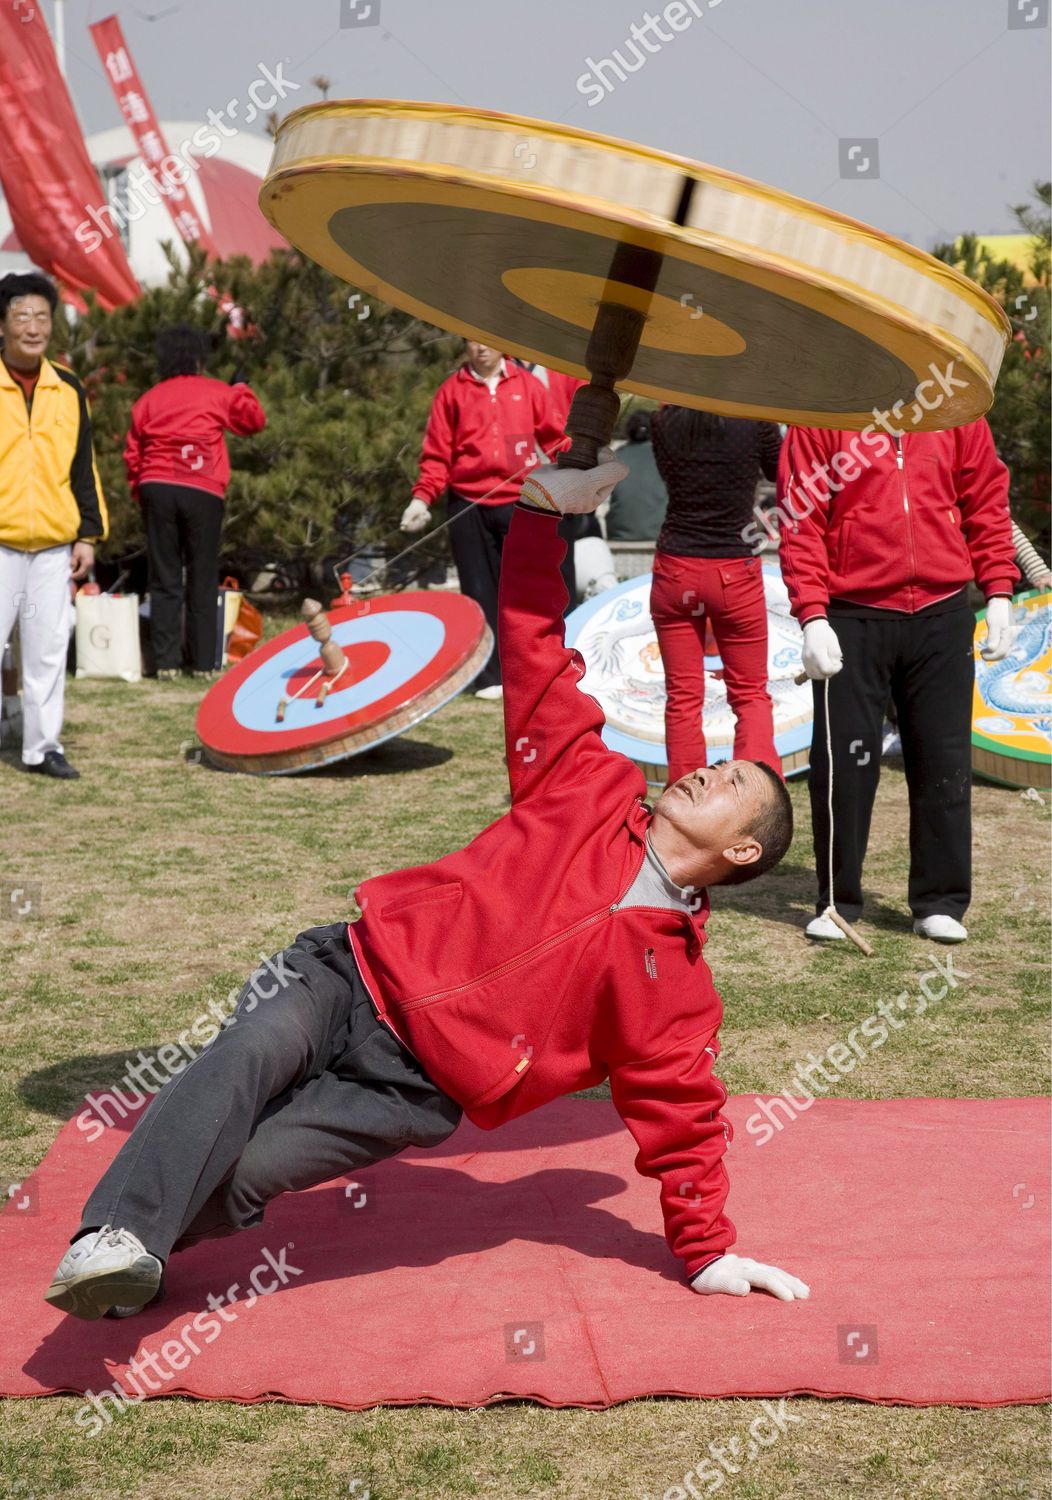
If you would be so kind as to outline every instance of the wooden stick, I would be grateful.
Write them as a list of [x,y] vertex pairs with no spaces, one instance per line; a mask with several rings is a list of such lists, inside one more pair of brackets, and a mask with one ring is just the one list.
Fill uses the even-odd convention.
[[600,301],[584,359],[592,381],[575,393],[566,426],[572,447],[557,456],[557,466],[585,469],[597,466],[599,450],[610,442],[620,408],[620,401],[614,385],[630,373],[646,323],[646,313],[618,302],[616,286],[627,286],[653,293],[665,258],[661,253],[625,243],[616,249],[606,279],[612,295]]
[[873,956],[874,950],[865,939],[860,936],[852,926],[832,906],[828,906],[824,915],[830,918],[861,951],[866,956]]

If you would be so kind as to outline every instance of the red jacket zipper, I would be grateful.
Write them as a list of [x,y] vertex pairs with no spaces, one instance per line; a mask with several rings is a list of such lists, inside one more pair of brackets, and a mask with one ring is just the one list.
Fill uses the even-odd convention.
[[917,578],[917,570],[914,538],[906,477],[904,465],[904,454],[901,435],[896,435],[896,460],[901,479],[901,487],[904,510],[911,583],[915,583]]

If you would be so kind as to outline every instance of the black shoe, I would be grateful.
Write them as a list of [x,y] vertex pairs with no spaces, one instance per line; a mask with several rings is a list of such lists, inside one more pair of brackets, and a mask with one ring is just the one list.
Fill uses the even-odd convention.
[[27,772],[41,774],[60,779],[80,779],[80,773],[68,763],[63,753],[59,751],[50,751],[45,753],[42,762],[35,764],[23,763],[23,769]]

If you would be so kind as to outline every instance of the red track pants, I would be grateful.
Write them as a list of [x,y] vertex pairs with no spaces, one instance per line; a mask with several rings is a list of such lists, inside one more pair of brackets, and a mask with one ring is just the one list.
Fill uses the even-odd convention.
[[666,675],[667,698],[665,720],[670,783],[708,763],[702,720],[704,696],[704,648],[706,616],[710,622],[722,662],[729,704],[736,717],[734,758],[764,761],[781,774],[781,762],[774,745],[772,705],[767,689],[767,618],[760,560],[756,557],[734,558],[687,557],[657,551],[650,602]]

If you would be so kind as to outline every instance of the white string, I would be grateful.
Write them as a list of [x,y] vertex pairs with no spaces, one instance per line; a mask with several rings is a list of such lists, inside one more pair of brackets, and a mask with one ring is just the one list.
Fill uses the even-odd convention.
[[825,702],[825,733],[828,763],[828,778],[827,799],[829,826],[828,849],[828,902],[827,911],[836,910],[833,883],[834,838],[833,819],[833,759],[831,739],[831,727],[829,709],[829,690],[830,678],[826,677],[823,682]]
[[[428,528],[391,559],[386,559],[375,567],[366,577],[353,586],[361,591],[379,573],[391,567],[418,547],[452,525],[454,521],[469,513],[466,508],[455,517],[449,518],[437,526]],[[485,494],[477,500],[467,502],[468,507],[482,504],[503,485],[517,480],[536,465],[527,462],[519,470],[508,476],[503,477]],[[380,545],[397,532],[393,530],[374,542],[366,543],[333,568],[338,584],[341,571],[346,571],[346,565],[368,548]],[[549,461],[553,455],[542,447],[541,452]],[[561,437],[552,445],[553,449],[565,440]]]

